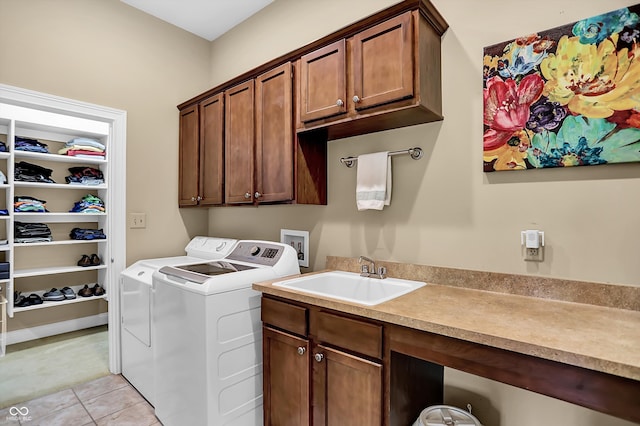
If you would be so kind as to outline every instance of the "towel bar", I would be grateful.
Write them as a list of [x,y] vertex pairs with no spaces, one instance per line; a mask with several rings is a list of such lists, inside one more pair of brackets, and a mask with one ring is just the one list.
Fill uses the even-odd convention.
[[[413,160],[420,160],[423,156],[423,150],[419,147],[410,148],[405,150],[391,151],[387,154],[390,156],[405,154],[409,154]],[[349,168],[353,167],[357,161],[357,157],[340,157],[340,162],[345,165]]]

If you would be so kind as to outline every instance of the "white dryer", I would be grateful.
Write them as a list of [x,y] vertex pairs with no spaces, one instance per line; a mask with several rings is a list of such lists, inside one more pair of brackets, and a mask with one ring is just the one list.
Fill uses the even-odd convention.
[[198,425],[221,426],[260,426],[263,421],[262,352],[262,334],[260,309],[261,293],[252,289],[252,283],[300,273],[296,251],[289,245],[272,242],[240,240],[228,257],[221,260],[181,266],[166,266],[153,273],[154,295],[154,320],[157,336],[154,346],[156,376],[156,415],[164,426]]
[[153,360],[154,327],[152,320],[153,311],[152,298],[152,273],[164,266],[185,264],[223,258],[231,252],[238,240],[231,239],[201,236],[193,237],[185,249],[187,255],[170,257],[140,260],[124,270],[121,274],[121,346],[122,374],[151,404],[155,405],[155,390]]

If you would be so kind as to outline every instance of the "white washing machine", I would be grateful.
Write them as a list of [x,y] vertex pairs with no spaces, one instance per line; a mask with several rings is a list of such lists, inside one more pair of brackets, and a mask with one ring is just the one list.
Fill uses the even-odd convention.
[[124,270],[121,274],[121,342],[122,374],[151,404],[155,405],[155,392],[153,358],[154,327],[152,321],[152,274],[163,266],[202,262],[203,258],[210,260],[223,258],[230,253],[237,241],[232,239],[198,236],[191,240],[185,249],[187,256],[180,256],[140,260]]
[[156,340],[154,346],[154,359],[156,394],[155,414],[165,426],[199,425],[220,426],[226,425],[245,426],[263,425],[262,352],[262,337],[260,307],[261,294],[251,288],[252,283],[300,273],[296,251],[291,246],[273,242],[240,240],[227,257],[221,260],[182,266],[166,266],[153,273],[154,321],[156,329]]

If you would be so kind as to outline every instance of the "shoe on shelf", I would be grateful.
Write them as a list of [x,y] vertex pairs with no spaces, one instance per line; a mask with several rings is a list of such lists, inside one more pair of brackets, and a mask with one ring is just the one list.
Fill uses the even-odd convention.
[[38,295],[36,294],[32,294],[27,297],[22,297],[22,299],[17,303],[13,305],[16,307],[25,307],[40,304],[44,303],[43,302],[42,298]]
[[74,299],[76,299],[76,295],[73,289],[67,286],[60,290],[63,295],[65,299],[69,300]]
[[21,292],[14,291],[14,306],[20,306],[20,302],[21,303],[25,300],[25,296],[23,296]]
[[43,299],[47,301],[58,301],[65,300],[65,295],[59,290],[55,288],[52,288],[49,292],[45,292],[43,295]]
[[101,265],[101,261],[100,257],[96,254],[92,254],[90,257],[90,265],[93,266],[97,266]]
[[93,294],[96,296],[101,296],[105,294],[105,290],[103,287],[96,283],[92,289]]
[[79,290],[77,294],[82,297],[89,297],[93,296],[93,292],[91,288],[89,288],[89,286],[85,284],[83,288]]
[[83,267],[93,266],[90,258],[88,255],[82,255],[82,257],[79,261],[78,259],[77,265]]
[[33,293],[28,296],[29,304],[32,305],[36,305],[41,304],[43,303],[43,299],[37,294]]

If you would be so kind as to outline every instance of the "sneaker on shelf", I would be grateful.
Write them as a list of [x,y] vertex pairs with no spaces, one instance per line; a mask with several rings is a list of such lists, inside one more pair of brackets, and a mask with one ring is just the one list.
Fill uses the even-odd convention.
[[76,297],[76,295],[73,289],[67,286],[65,287],[64,287],[60,290],[64,297],[64,298],[68,300],[77,298]]
[[43,300],[50,301],[58,301],[65,300],[65,295],[59,290],[55,288],[52,288],[49,292],[45,292],[43,295]]

